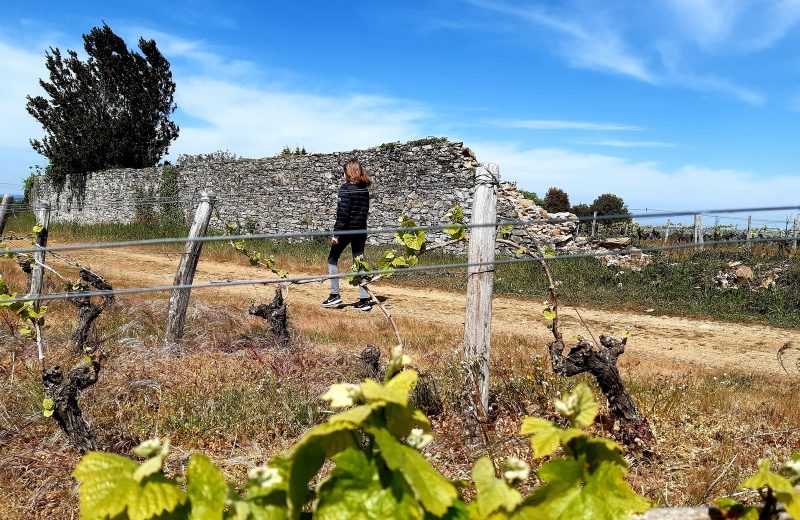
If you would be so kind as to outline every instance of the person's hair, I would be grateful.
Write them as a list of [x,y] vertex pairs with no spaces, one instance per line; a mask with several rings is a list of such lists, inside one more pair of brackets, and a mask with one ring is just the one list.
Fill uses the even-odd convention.
[[367,175],[359,161],[352,159],[344,164],[343,168],[346,180],[355,184],[361,187],[368,187],[372,185],[372,181]]

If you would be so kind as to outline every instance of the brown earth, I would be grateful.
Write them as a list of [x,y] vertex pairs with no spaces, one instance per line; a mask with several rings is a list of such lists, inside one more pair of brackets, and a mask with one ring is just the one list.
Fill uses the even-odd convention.
[[[777,357],[778,348],[789,342],[800,346],[800,332],[759,325],[592,309],[580,309],[580,316],[596,338],[600,334],[621,335],[630,330],[631,337],[623,366],[639,365],[641,361],[648,361],[641,369],[681,368],[690,371],[692,367],[777,376],[786,374]],[[108,276],[116,288],[171,284],[179,257],[177,253],[105,249],[70,252],[70,258],[85,262]],[[394,316],[405,321],[419,321],[456,330],[463,326],[464,295],[454,291],[393,285],[385,280],[374,284],[375,293],[387,299],[384,304]],[[493,332],[532,337],[543,345],[551,338],[540,313],[542,302],[497,296],[494,300]],[[224,280],[266,278],[265,270],[250,267],[243,261],[217,261],[201,258],[194,283]],[[194,290],[192,298],[238,301],[245,307],[252,298],[267,302],[274,290],[271,286],[244,286]],[[290,319],[307,306],[317,307],[328,291],[327,283],[291,286]],[[566,337],[581,335],[590,336],[574,308],[561,308],[562,329]],[[368,318],[348,307],[328,311],[339,320],[364,319],[383,321],[383,315],[374,311]],[[342,281],[342,294],[345,301],[355,301],[356,289]],[[789,371],[796,364],[797,350],[789,350],[784,361]]]

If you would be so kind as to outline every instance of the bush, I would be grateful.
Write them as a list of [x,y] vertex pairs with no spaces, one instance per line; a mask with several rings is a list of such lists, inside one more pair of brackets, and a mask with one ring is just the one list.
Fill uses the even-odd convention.
[[526,199],[532,200],[536,205],[542,206],[544,202],[538,195],[536,192],[528,191],[519,189],[519,193]]
[[[596,211],[599,216],[614,215],[621,215],[625,216],[630,215],[629,211],[622,198],[616,195],[610,193],[606,193],[597,197],[590,207],[590,214]],[[623,217],[619,219],[614,219],[613,222],[629,221],[630,219]],[[610,220],[605,223],[612,223]]]
[[589,205],[584,203],[580,203],[573,206],[569,211],[579,217],[585,217],[592,216],[592,210]]
[[542,207],[546,210],[551,213],[566,212],[570,210],[570,206],[568,194],[564,191],[555,187],[551,187],[547,192],[544,198]]

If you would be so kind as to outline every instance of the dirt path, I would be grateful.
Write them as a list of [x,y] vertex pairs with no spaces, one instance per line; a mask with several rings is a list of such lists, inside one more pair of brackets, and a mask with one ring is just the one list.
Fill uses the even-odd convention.
[[[633,333],[624,361],[629,365],[646,360],[660,367],[679,367],[684,370],[701,367],[762,374],[786,375],[776,357],[777,350],[789,340],[800,346],[800,331],[774,328],[768,326],[717,322],[708,320],[586,309],[579,312],[595,336],[601,333],[620,335],[629,330]],[[171,284],[179,255],[150,252],[105,249],[70,253],[70,257],[86,262],[108,276],[117,287],[126,287]],[[443,290],[393,286],[381,283],[376,285],[376,292],[387,298],[385,305],[398,317],[456,328],[463,327],[464,295]],[[494,301],[493,330],[498,333],[530,336],[544,344],[551,338],[540,315],[540,302],[498,297]],[[218,280],[265,277],[264,272],[239,262],[220,262],[201,258],[195,279],[196,283]],[[221,291],[248,303],[256,294],[266,301],[272,293],[273,288],[261,286],[239,286],[195,291],[192,297],[206,299]],[[317,306],[327,293],[327,285],[310,284],[291,287],[290,305],[294,307]],[[565,336],[588,335],[573,309],[566,308],[561,312]],[[355,300],[356,290],[343,281],[342,292],[344,300]],[[334,312],[344,312],[353,317],[357,312],[348,309]]]

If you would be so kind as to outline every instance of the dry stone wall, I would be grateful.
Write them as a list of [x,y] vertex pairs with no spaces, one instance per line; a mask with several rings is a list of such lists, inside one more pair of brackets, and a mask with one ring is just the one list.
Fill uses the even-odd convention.
[[[113,222],[129,223],[139,218],[156,218],[167,202],[177,206],[185,219],[191,219],[202,191],[213,191],[216,196],[216,208],[223,220],[239,222],[246,231],[254,233],[295,232],[330,229],[335,220],[337,190],[343,181],[341,165],[351,158],[360,160],[374,181],[368,227],[373,228],[396,226],[398,216],[405,212],[422,225],[438,224],[452,205],[462,205],[468,222],[471,210],[476,161],[472,152],[461,143],[431,139],[420,143],[390,144],[363,150],[325,154],[293,155],[256,159],[188,161],[175,167],[156,167],[140,169],[113,169],[86,174],[79,190],[68,185],[58,189],[41,178],[33,185],[34,204],[51,203],[53,221],[90,223]],[[534,240],[561,247],[570,244],[575,233],[574,222],[552,225],[543,221],[550,216],[530,201],[523,199],[512,184],[502,183],[498,191],[498,218],[531,221],[532,225],[514,232],[514,239],[528,245]],[[392,235],[371,235],[370,243],[390,243]],[[163,186],[171,180],[176,186],[176,193],[163,194]],[[433,241],[444,241],[448,237],[441,233],[432,233]],[[215,221],[211,226],[219,229],[222,223]]]

